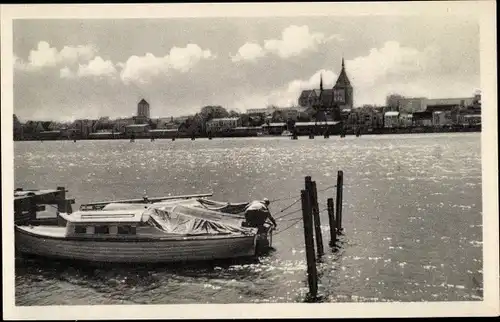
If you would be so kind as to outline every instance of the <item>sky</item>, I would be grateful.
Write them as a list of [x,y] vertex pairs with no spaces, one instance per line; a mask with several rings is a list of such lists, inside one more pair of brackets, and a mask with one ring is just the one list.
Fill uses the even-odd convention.
[[60,19],[13,20],[14,76],[14,112],[21,121],[34,120],[72,121],[79,118],[128,117],[135,115],[138,102],[144,97],[150,104],[152,117],[182,116],[197,113],[204,105],[220,105],[229,110],[244,112],[250,108],[263,108],[269,105],[287,106],[295,105],[302,90],[318,88],[321,74],[325,88],[332,87],[340,71],[342,56],[345,60],[346,71],[354,90],[354,105],[374,104],[383,105],[388,94],[395,93],[412,97],[442,98],[471,96],[480,88],[479,59],[479,24],[475,16],[370,16],[332,16],[213,18],[129,19],[84,20]]

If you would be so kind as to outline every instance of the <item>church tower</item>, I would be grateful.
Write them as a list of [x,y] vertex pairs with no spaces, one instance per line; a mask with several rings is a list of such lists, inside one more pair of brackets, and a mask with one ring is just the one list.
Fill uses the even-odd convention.
[[341,109],[348,108],[350,109],[353,108],[353,88],[351,85],[345,70],[344,58],[342,58],[342,66],[340,74],[333,88],[333,101],[334,105]]

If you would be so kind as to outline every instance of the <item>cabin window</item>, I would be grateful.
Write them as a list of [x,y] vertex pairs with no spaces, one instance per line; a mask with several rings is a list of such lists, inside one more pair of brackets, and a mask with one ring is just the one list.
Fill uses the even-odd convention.
[[95,229],[95,234],[109,234],[109,226],[96,226]]
[[109,234],[116,235],[118,231],[118,227],[116,226],[110,226],[109,229]]
[[75,233],[78,234],[85,234],[87,230],[87,227],[83,226],[75,226]]
[[135,226],[131,226],[127,225],[125,226],[118,226],[118,234],[133,235],[137,234],[136,233],[136,228]]
[[86,228],[86,233],[89,234],[94,234],[95,230],[93,226],[89,226],[87,227]]

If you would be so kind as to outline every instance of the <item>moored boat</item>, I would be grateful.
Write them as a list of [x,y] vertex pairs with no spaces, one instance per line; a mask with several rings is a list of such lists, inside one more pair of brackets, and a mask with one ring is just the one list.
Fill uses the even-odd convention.
[[22,253],[47,257],[98,262],[123,263],[151,263],[224,259],[256,256],[263,247],[270,247],[268,237],[271,233],[268,228],[265,232],[258,232],[256,228],[243,227],[244,218],[240,212],[246,204],[232,204],[196,199],[175,199],[148,204],[140,203],[108,203],[100,210],[77,211],[73,213],[59,213],[61,225],[33,225],[29,224],[15,225],[15,236],[16,250]]

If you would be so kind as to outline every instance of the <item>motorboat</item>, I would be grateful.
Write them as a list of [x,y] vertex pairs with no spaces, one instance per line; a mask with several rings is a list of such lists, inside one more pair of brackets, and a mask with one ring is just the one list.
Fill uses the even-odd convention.
[[24,223],[15,225],[15,240],[16,250],[21,253],[47,257],[98,262],[121,263],[160,263],[205,260],[225,259],[256,256],[271,246],[272,229],[270,224],[260,231],[256,228],[245,227],[243,211],[248,203],[234,204],[209,200],[202,198],[177,199],[163,200],[150,203],[144,202],[109,202],[97,210],[86,208],[73,212],[58,212],[58,225]]

